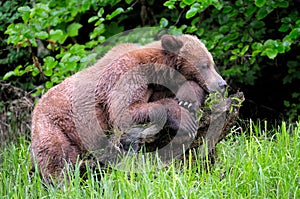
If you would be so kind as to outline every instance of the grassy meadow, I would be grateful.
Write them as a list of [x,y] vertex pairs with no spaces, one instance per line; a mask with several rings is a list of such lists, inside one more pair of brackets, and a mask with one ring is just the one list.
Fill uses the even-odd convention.
[[106,198],[112,199],[117,198],[211,198],[261,198],[296,199],[300,198],[300,122],[290,123],[284,122],[277,126],[272,128],[265,122],[255,122],[249,121],[244,124],[244,129],[236,127],[228,137],[218,144],[216,161],[214,165],[208,165],[205,170],[200,161],[194,164],[189,160],[182,162],[173,162],[164,167],[156,163],[145,161],[139,167],[129,161],[125,169],[120,170],[116,169],[104,172],[95,177],[92,172],[86,172],[86,180],[80,179],[78,167],[66,174],[70,176],[70,181],[63,181],[58,184],[44,185],[37,173],[30,174],[31,165],[29,151],[29,142],[22,137],[15,143],[3,148],[0,157],[0,198],[15,199],[26,198]]

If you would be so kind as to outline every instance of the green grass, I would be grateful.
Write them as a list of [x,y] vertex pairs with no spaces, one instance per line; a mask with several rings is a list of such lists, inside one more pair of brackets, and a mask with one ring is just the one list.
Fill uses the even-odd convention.
[[22,138],[19,142],[11,145],[2,150],[0,157],[0,198],[97,198],[211,198],[288,198],[300,199],[300,123],[289,125],[284,122],[276,128],[268,129],[266,122],[262,124],[258,121],[255,125],[251,120],[241,134],[232,133],[227,139],[218,144],[216,163],[208,168],[208,172],[201,170],[200,163],[195,165],[188,161],[181,164],[177,162],[172,163],[166,167],[159,167],[159,163],[147,162],[138,166],[129,161],[124,164],[127,169],[123,170],[113,170],[101,173],[101,180],[92,177],[92,173],[88,172],[86,181],[80,180],[78,169],[72,172],[70,182],[65,181],[61,182],[62,186],[55,185],[45,186],[41,181],[39,176],[36,172],[30,177],[29,171],[31,167],[29,152],[29,143]]

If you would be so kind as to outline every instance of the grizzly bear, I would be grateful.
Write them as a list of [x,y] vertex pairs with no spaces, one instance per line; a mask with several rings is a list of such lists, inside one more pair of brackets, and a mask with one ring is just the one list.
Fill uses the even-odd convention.
[[[218,91],[223,92],[227,84],[216,71],[213,58],[204,45],[195,36],[187,35],[176,36],[165,35],[159,40],[144,46],[139,46],[135,44],[121,44],[113,48],[94,65],[75,74],[52,88],[40,99],[33,112],[31,139],[31,161],[36,163],[42,176],[48,181],[50,176],[55,177],[59,176],[67,164],[75,165],[76,161],[87,159],[90,153],[101,161],[110,160],[114,154],[124,145],[130,145],[131,127],[137,124],[151,124],[149,128],[138,133],[137,137],[147,137],[147,133],[152,134],[163,132],[165,128],[180,132],[192,138],[197,130],[197,122],[194,113],[203,101],[205,93]],[[112,144],[108,137],[114,136],[115,129],[123,133],[117,145]],[[129,139],[125,138],[128,134]]]

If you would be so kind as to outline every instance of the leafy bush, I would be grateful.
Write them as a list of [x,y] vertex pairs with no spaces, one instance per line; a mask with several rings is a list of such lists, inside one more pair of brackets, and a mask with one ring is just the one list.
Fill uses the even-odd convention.
[[288,109],[288,113],[295,118],[300,109],[299,102],[300,91],[291,88],[299,83],[300,76],[298,68],[300,55],[296,53],[299,48],[300,26],[299,12],[293,0],[277,0],[238,0],[234,1],[216,0],[169,0],[164,2],[152,0],[148,1],[140,1],[126,0],[125,2],[117,0],[106,1],[86,0],[80,2],[76,0],[64,1],[52,0],[48,1],[40,0],[33,6],[24,6],[17,8],[23,20],[18,23],[11,23],[5,32],[8,36],[7,43],[29,52],[33,61],[29,61],[25,64],[16,66],[3,77],[4,81],[14,76],[22,76],[29,73],[33,77],[43,77],[42,85],[34,94],[38,94],[60,82],[65,78],[92,63],[97,59],[97,54],[103,54],[107,48],[95,48],[109,37],[120,32],[143,25],[157,25],[161,28],[167,28],[171,34],[186,33],[195,34],[203,41],[214,56],[216,62],[222,74],[233,87],[244,87],[248,85],[256,85],[258,80],[263,81],[263,72],[273,67],[280,71],[280,75],[273,73],[266,77],[280,82],[289,88],[290,96],[285,98],[285,105]]
[[[34,94],[40,94],[45,88],[48,89],[72,74],[92,63],[96,60],[96,53],[91,52],[92,48],[106,40],[103,34],[105,31],[104,21],[108,21],[125,11],[120,6],[111,13],[104,14],[104,9],[100,6],[113,6],[117,2],[105,3],[98,3],[92,0],[80,2],[76,0],[63,2],[53,0],[48,3],[37,3],[31,8],[28,6],[19,7],[18,10],[21,14],[23,22],[17,23],[13,23],[8,26],[5,33],[9,35],[7,42],[21,48],[26,48],[30,53],[33,61],[16,67],[15,69],[6,73],[3,79],[6,80],[12,76],[21,76],[30,73],[34,77],[38,75],[43,76],[45,80],[44,87],[40,87]],[[80,21],[80,16],[84,13],[94,9],[99,9],[96,16],[91,17],[88,22],[95,22],[93,31],[89,32],[89,41],[80,45],[76,40],[80,30],[83,26]]]
[[[297,52],[299,48],[300,28],[300,23],[299,12],[293,1],[279,0],[265,1],[267,0],[240,0],[234,1],[208,0],[204,1],[200,0],[186,0],[182,1],[176,0],[169,0],[163,4],[170,9],[182,10],[186,20],[179,28],[171,26],[171,28],[176,28],[184,32],[192,33],[198,35],[215,57],[215,61],[219,64],[222,75],[233,82],[245,85],[256,85],[257,79],[262,78],[262,71],[268,67],[282,67],[283,74],[278,77],[274,74],[265,78],[283,79],[281,84],[294,86],[299,85],[300,81],[299,60],[300,56]],[[285,104],[288,109],[288,113],[291,118],[296,118],[300,110],[300,95],[299,90],[294,90],[291,94],[290,100],[286,100]],[[285,60],[280,63],[277,63],[285,57],[293,55],[292,60]],[[167,22],[163,21],[164,25]]]
[[[17,12],[17,7],[26,5],[29,3],[25,0],[12,0],[10,1],[1,1],[0,4],[0,59],[0,68],[1,66],[0,75],[0,79],[2,79],[1,76],[2,76],[9,71],[14,69],[17,65],[21,63],[21,60],[25,60],[29,58],[28,54],[25,49],[21,49],[16,47],[17,46],[9,46],[7,43],[7,37],[9,36],[4,34],[8,25],[15,22],[18,22],[20,18],[21,14]],[[14,83],[18,83],[17,81]]]

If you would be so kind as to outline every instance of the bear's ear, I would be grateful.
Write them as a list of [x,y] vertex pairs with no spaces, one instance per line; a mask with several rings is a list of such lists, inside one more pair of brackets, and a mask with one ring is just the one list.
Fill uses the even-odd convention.
[[162,46],[164,50],[175,53],[178,53],[180,49],[183,45],[184,44],[173,36],[171,35],[164,35],[163,37],[162,35],[161,42]]

